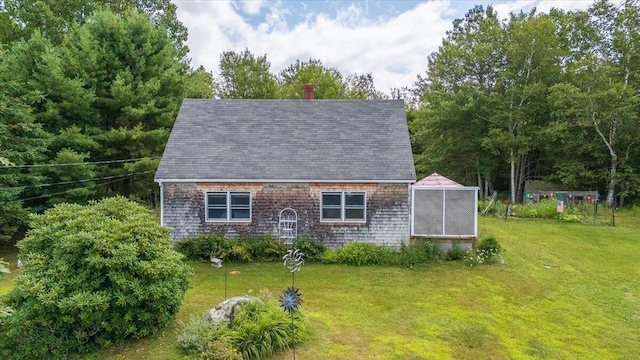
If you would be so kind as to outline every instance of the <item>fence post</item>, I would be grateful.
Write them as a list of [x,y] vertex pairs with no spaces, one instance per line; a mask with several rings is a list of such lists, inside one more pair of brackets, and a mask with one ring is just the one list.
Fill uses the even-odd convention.
[[509,213],[510,199],[507,199],[506,203],[505,220],[506,221],[508,217]]
[[615,198],[611,205],[612,221],[611,226],[615,226]]

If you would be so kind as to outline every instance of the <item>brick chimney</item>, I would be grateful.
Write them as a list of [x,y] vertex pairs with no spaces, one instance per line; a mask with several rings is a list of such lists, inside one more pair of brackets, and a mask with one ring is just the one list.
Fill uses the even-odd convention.
[[304,85],[304,99],[309,100],[313,100],[314,98],[314,85],[312,84],[308,84]]

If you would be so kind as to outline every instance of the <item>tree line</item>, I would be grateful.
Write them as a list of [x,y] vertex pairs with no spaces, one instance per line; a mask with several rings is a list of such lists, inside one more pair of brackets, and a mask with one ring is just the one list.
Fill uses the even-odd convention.
[[640,13],[637,0],[615,4],[600,0],[584,11],[519,12],[501,20],[492,8],[474,7],[462,18],[456,20],[437,51],[427,57],[427,70],[412,87],[391,89],[389,95],[376,89],[372,73],[342,75],[338,69],[324,65],[319,59],[298,60],[279,72],[272,71],[266,54],[257,55],[248,50],[222,52],[217,77],[203,67],[192,68],[188,56],[186,27],[176,18],[176,6],[168,0],[65,1],[47,0],[0,0],[0,173],[0,239],[7,240],[24,230],[28,212],[39,212],[60,202],[85,203],[92,199],[119,194],[154,205],[159,196],[153,177],[182,98],[301,99],[305,83],[314,83],[316,99],[371,99],[404,98],[418,177],[438,172],[465,184],[479,186],[484,197],[494,189],[510,189],[511,200],[522,200],[524,180],[542,179],[560,182],[573,189],[606,191],[608,201],[638,198],[640,185],[640,132],[638,91],[640,87]]
[[100,1],[6,0],[0,3],[0,153],[8,165],[0,168],[0,239],[7,240],[23,231],[30,212],[39,212],[60,202],[85,203],[92,199],[120,194],[151,203],[157,199],[158,188],[153,184],[153,177],[180,103],[184,97],[213,97],[210,74],[190,68],[187,60],[186,29],[176,18],[176,7],[168,0],[138,1],[130,0]]
[[609,204],[622,203],[627,198],[637,201],[640,189],[640,8],[637,0],[627,0],[618,5],[605,1],[597,1],[584,11],[564,11],[553,8],[548,14],[535,11],[516,13],[501,21],[493,8],[473,7],[463,18],[456,20],[437,51],[428,57],[428,71],[417,80],[414,90],[421,106],[411,112],[411,130],[417,170],[423,174],[436,169],[466,184],[478,185],[485,196],[494,189],[508,189],[511,201],[522,201],[525,180],[542,179],[561,183],[573,190],[599,190]]
[[248,51],[225,51],[220,58],[220,76],[216,78],[203,67],[192,68],[188,57],[187,28],[176,18],[176,6],[168,0],[65,1],[49,0],[0,0],[0,191],[0,241],[19,236],[26,227],[29,212],[40,212],[60,202],[84,203],[107,196],[123,195],[155,206],[159,196],[153,177],[181,102],[185,98],[302,98],[303,84],[315,83],[315,98],[381,98],[386,96],[374,88],[371,74],[352,75],[344,78],[337,69],[324,66],[320,60],[297,61],[277,75],[272,75],[266,55],[257,56]]
[[386,94],[376,89],[371,74],[352,75],[343,79],[338,70],[324,67],[319,60],[299,61],[278,73],[272,73],[266,55],[257,56],[248,51],[222,53],[220,64],[220,76],[216,81],[216,96],[223,98],[301,98],[304,83],[315,83],[319,99],[338,98],[372,99],[403,98],[407,104],[407,115],[418,177],[437,171],[465,184],[478,186],[482,197],[489,196],[495,189],[508,190],[510,201],[523,201],[525,180],[545,180],[562,184],[570,190],[598,190],[609,205],[622,205],[625,199],[637,202],[640,189],[640,7],[637,0],[627,0],[619,4],[598,0],[585,10],[571,11],[552,9],[549,13],[529,12],[512,13],[503,20],[492,7],[474,6],[463,18],[455,20],[438,50],[428,56],[427,71],[410,87],[392,89]]

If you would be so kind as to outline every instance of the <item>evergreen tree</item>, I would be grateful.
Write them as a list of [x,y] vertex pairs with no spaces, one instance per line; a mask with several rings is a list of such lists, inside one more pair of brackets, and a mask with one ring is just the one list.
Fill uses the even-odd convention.
[[37,93],[24,94],[21,88],[21,84],[13,80],[13,72],[5,65],[4,58],[0,62],[0,154],[3,159],[3,164],[0,168],[0,241],[9,241],[26,228],[28,217],[28,209],[23,208],[20,196],[27,186],[31,186],[40,182],[43,178],[19,166],[25,164],[32,164],[42,161],[49,141],[49,135],[34,121],[30,108],[26,105],[39,97]]

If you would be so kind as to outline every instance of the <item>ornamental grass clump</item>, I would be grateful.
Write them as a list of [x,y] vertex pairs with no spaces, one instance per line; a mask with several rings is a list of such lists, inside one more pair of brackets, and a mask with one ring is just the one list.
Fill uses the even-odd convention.
[[[235,309],[233,319],[217,322],[211,321],[203,317],[193,318],[187,323],[182,325],[177,334],[178,346],[186,353],[190,355],[199,355],[203,358],[210,358],[212,353],[223,348],[225,354],[237,352],[245,359],[262,359],[272,355],[279,351],[289,349],[292,345],[292,341],[300,344],[308,335],[310,326],[307,314],[301,309],[294,311],[290,314],[282,309],[272,296],[267,296],[258,301],[243,303]],[[292,326],[295,326],[295,335],[292,339],[293,331]],[[293,315],[293,325],[291,319]]]
[[160,226],[144,207],[121,197],[114,197],[84,206],[73,204],[60,204],[40,215],[33,216],[30,229],[24,239],[18,243],[23,269],[15,279],[15,287],[6,297],[7,304],[13,307],[16,312],[0,322],[0,358],[25,358],[34,359],[65,358],[75,353],[85,353],[130,339],[141,338],[157,331],[173,319],[182,302],[192,270],[182,262],[182,255],[174,250],[168,229]]

